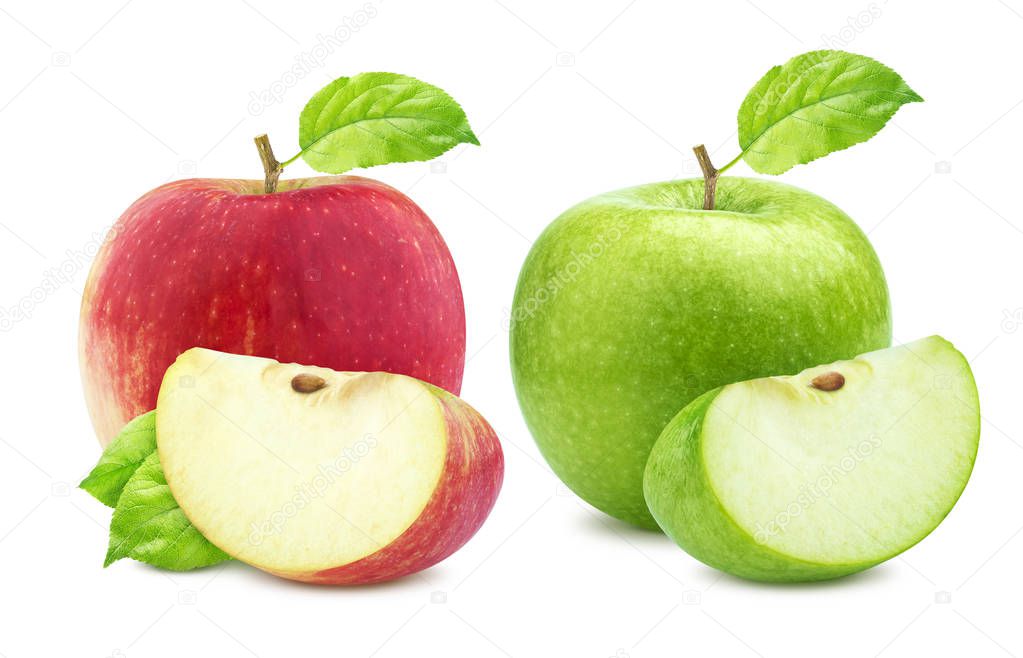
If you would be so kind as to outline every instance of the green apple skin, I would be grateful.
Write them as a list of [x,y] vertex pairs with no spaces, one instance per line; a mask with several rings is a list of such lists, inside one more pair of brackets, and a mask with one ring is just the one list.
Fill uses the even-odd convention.
[[[882,560],[833,565],[823,564],[798,559],[779,553],[757,543],[753,535],[736,524],[714,494],[700,457],[702,423],[710,406],[722,389],[718,388],[703,394],[691,403],[665,428],[663,445],[648,463],[647,496],[651,506],[657,509],[662,530],[691,556],[712,567],[748,579],[769,582],[803,582],[832,579],[869,568]],[[685,496],[677,494],[683,487]]]
[[613,517],[648,528],[657,528],[643,498],[642,479],[648,453],[667,422],[686,404],[704,392],[727,383],[801,369],[890,345],[891,321],[889,294],[881,265],[865,235],[847,215],[828,201],[798,188],[758,179],[724,177],[718,181],[716,210],[702,211],[703,180],[693,179],[644,185],[594,197],[566,211],[545,230],[529,253],[520,273],[511,314],[510,341],[512,375],[524,418],[545,459],[564,483],[584,500]]
[[[792,377],[777,377],[719,387],[698,397],[669,422],[653,448],[645,469],[644,486],[646,501],[664,532],[689,554],[707,565],[746,579],[767,582],[801,582],[827,580],[865,570],[906,551],[934,530],[957,502],[972,472],[979,444],[980,417],[977,387],[967,360],[947,340],[936,336],[862,356],[854,360],[812,368]],[[820,453],[833,453],[822,460],[833,466],[850,454],[849,447],[869,436],[878,443],[860,462],[831,477],[827,498],[808,499],[809,484],[823,474]],[[771,516],[757,518],[744,510],[757,506],[777,512],[794,513],[792,526],[803,520],[802,546],[780,545],[764,529]],[[723,404],[725,390],[746,388],[739,405],[749,417],[732,410],[717,410],[716,422],[732,426],[734,436],[712,439],[714,406]],[[833,370],[847,374],[842,390],[830,393],[812,390],[808,383],[814,375]],[[756,468],[721,468],[727,461],[707,458],[713,450],[746,451],[743,461],[757,464]],[[870,399],[852,384],[855,376],[892,390],[874,390]],[[895,368],[885,368],[885,354],[902,350],[902,363]],[[859,404],[834,400],[833,396],[860,396]],[[770,400],[757,405],[758,394]],[[793,530],[767,527],[782,534]],[[761,449],[768,456],[749,454]]]

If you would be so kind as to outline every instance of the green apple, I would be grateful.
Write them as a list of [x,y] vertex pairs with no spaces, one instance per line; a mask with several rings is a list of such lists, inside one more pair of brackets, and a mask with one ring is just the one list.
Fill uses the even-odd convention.
[[546,229],[528,255],[519,278],[511,318],[511,361],[515,386],[524,417],[545,459],[567,486],[592,505],[613,516],[642,526],[656,527],[644,501],[642,479],[648,453],[667,421],[699,394],[727,383],[800,369],[888,346],[892,335],[889,296],[880,262],[864,234],[844,212],[824,199],[798,188],[763,180],[727,176],[718,180],[716,210],[703,210],[704,180],[695,179],[645,185],[597,196],[568,210]]
[[980,423],[977,389],[966,359],[946,340],[934,336],[908,344],[865,354],[851,360],[814,367],[793,376],[757,379],[716,388],[686,406],[665,428],[649,457],[644,482],[647,504],[662,528],[684,549],[702,562],[738,576],[762,581],[806,581],[833,578],[866,569],[903,552],[931,532],[950,511],[968,482],[978,446]]

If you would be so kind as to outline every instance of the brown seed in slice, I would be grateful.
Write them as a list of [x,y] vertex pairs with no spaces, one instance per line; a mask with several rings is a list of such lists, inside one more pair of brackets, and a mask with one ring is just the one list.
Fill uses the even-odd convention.
[[845,379],[843,375],[836,371],[830,371],[814,377],[811,381],[811,386],[819,390],[830,392],[841,389],[845,383]]
[[291,381],[291,385],[293,390],[300,393],[311,393],[321,389],[326,386],[326,380],[320,376],[307,373],[302,373],[295,376]]

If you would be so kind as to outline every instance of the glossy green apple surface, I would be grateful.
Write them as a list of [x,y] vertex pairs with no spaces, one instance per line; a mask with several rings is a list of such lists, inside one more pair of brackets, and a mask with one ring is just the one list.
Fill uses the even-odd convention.
[[514,382],[524,417],[545,459],[567,486],[591,504],[610,515],[643,526],[656,527],[644,501],[642,479],[648,453],[666,423],[699,394],[730,382],[789,372],[888,346],[892,335],[889,296],[881,266],[865,235],[845,213],[824,199],[798,188],[764,180],[726,177],[719,180],[716,210],[702,211],[703,180],[686,180],[646,185],[597,196],[568,210],[546,229],[528,255],[518,281],[511,318],[511,359]]
[[972,470],[981,430],[977,389],[967,361],[947,340],[934,336],[909,344],[865,354],[851,360],[810,368],[795,376],[763,378],[724,386],[700,396],[669,423],[650,454],[644,481],[647,504],[659,524],[683,549],[706,564],[745,578],[767,581],[802,581],[828,579],[860,571],[899,554],[925,537],[944,519],[962,493]]

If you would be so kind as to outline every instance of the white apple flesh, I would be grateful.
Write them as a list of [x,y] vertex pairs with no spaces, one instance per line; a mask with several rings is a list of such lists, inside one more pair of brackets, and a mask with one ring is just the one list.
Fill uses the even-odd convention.
[[351,373],[195,348],[183,353],[166,373],[158,396],[157,439],[160,458],[171,491],[188,518],[205,537],[234,558],[285,578],[324,584],[353,584],[387,580],[427,568],[455,551],[476,532],[493,506],[502,481],[503,456],[495,434],[483,418],[460,399],[436,387],[406,376],[380,372]]
[[711,566],[745,578],[768,581],[797,581],[833,578],[865,569],[903,552],[929,534],[951,510],[968,481],[978,446],[980,422],[977,390],[967,360],[946,340],[934,336],[908,344],[865,354],[854,359],[811,368],[793,376],[756,379],[716,388],[693,401],[668,424],[651,453],[644,479],[645,498],[658,524],[687,552]]

